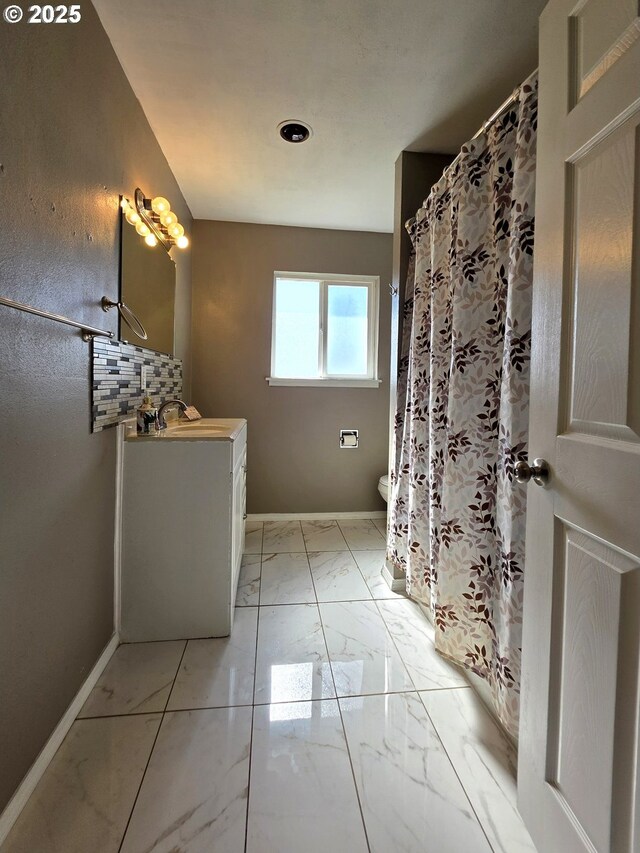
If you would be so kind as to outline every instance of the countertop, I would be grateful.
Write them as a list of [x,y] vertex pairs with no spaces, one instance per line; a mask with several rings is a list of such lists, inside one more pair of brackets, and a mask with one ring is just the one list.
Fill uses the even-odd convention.
[[138,435],[134,426],[126,431],[125,441],[141,441],[145,442],[154,441],[234,441],[245,427],[247,422],[241,418],[203,418],[196,421],[178,420],[168,421],[166,429],[151,435]]

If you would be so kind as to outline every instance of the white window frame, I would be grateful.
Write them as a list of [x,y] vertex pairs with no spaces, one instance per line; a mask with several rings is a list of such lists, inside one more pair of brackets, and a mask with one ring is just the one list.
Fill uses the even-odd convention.
[[[379,302],[380,280],[379,276],[319,274],[305,272],[275,271],[273,279],[271,346],[271,375],[266,379],[270,386],[353,387],[378,387],[382,381],[378,378]],[[277,279],[284,279],[319,281],[319,315],[320,319],[319,340],[319,356],[318,360],[320,376],[316,378],[279,377],[275,375],[276,337],[276,297]],[[327,286],[336,284],[347,286],[366,286],[368,290],[367,337],[367,376],[326,374],[327,325]]]

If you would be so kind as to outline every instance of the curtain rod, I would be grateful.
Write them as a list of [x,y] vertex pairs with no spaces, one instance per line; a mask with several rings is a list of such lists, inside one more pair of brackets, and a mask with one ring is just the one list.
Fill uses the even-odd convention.
[[[501,114],[509,108],[519,97],[521,89],[520,84],[491,115],[480,127],[471,138],[471,141],[477,138],[491,126]],[[443,176],[458,162],[462,155],[461,150],[453,160],[443,171]],[[405,222],[405,229],[410,229],[415,222],[416,216],[413,216]],[[425,206],[423,202],[420,209]]]
[[[517,100],[520,94],[521,86],[518,86],[511,94],[480,127],[476,133],[471,137],[471,141],[482,135],[499,117],[503,113],[511,106],[513,102]],[[462,152],[459,152],[452,162],[445,168],[444,172],[451,168],[460,158]]]
[[481,135],[511,104],[519,98],[522,86],[520,84],[494,112],[481,126],[471,139],[474,139]]

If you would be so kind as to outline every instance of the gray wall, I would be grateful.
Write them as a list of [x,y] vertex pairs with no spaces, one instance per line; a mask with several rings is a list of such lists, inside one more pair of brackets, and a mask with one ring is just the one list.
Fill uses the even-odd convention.
[[[198,220],[194,226],[193,304],[193,400],[204,416],[240,416],[248,419],[248,509],[250,513],[359,511],[384,509],[384,504],[377,492],[377,480],[387,469],[388,445],[390,301],[388,284],[391,279],[392,235]],[[265,380],[270,371],[273,270],[380,275],[381,285],[379,369],[383,381],[378,389],[290,387],[270,387]],[[360,449],[339,450],[338,435],[340,427],[360,429]]]
[[[0,306],[0,357],[2,414],[0,420],[0,690],[0,809],[7,801],[47,739],[112,634],[115,430],[90,435],[90,349],[72,329]],[[101,296],[118,297],[118,194],[131,194],[136,186],[171,199],[188,233],[191,229],[190,213],[90,3],[84,0],[81,24],[61,26],[0,25],[0,197],[0,294],[116,331],[116,316],[103,314],[99,306]],[[190,306],[190,259],[183,255],[178,262],[177,353],[186,360],[188,377]]]
[[[399,346],[402,335],[402,316],[405,299],[405,289],[411,250],[411,240],[405,226],[408,219],[415,216],[418,210],[429,195],[432,187],[442,176],[445,169],[454,159],[452,155],[413,152],[403,151],[395,162],[393,257],[392,281],[394,293],[391,300],[390,430],[394,429],[397,391],[397,377],[399,366]],[[390,458],[390,469],[395,464]]]
[[[414,216],[427,198],[434,184],[440,180],[445,169],[455,158],[451,155],[402,151],[395,163],[393,261],[393,285],[398,291],[398,302],[403,305],[406,280],[411,249],[411,240],[405,226],[407,220]],[[400,332],[398,328],[392,335],[394,343],[398,343]]]

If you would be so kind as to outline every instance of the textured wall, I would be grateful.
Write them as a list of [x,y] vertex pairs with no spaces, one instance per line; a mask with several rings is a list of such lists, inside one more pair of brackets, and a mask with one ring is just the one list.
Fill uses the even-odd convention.
[[[47,739],[112,634],[115,431],[90,433],[90,348],[73,329],[0,306],[0,359],[2,414],[0,421],[0,687],[0,809],[7,801]],[[168,196],[189,233],[191,226],[190,213],[89,1],[82,2],[83,22],[77,25],[0,25],[0,198],[0,294],[116,331],[116,315],[103,313],[98,304],[103,294],[115,300],[118,292],[118,195],[140,185],[146,192]],[[178,259],[177,355],[185,360],[185,378],[189,378],[190,262],[188,254]]]
[[[198,220],[194,226],[193,313],[193,394],[195,404],[204,416],[246,417],[248,421],[248,509],[249,513],[359,511],[385,508],[377,492],[377,478],[387,470],[388,445],[390,300],[388,284],[391,279],[392,235]],[[380,275],[381,291],[379,369],[383,381],[378,389],[290,387],[270,387],[265,380],[270,371],[273,270]],[[338,435],[340,427],[360,429],[360,449],[352,451],[338,449]]]

